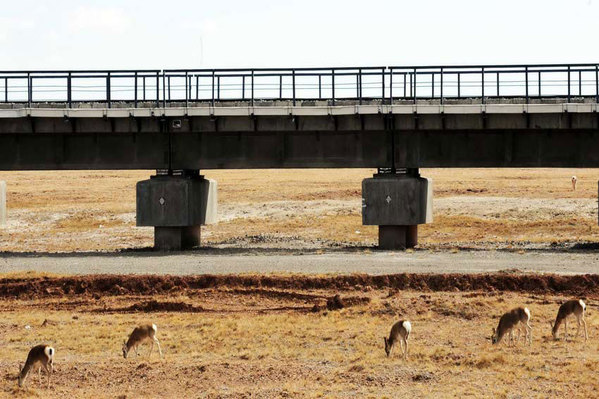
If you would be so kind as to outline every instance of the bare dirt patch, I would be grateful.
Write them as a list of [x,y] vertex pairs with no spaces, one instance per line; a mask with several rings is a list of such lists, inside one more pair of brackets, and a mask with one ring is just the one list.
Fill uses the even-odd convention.
[[[345,298],[302,293],[296,290],[334,290],[367,292],[372,289],[389,290],[415,290],[427,292],[467,292],[472,291],[495,292],[507,291],[534,294],[555,294],[592,296],[599,295],[599,274],[580,275],[524,274],[504,273],[490,274],[419,274],[369,275],[361,274],[322,276],[299,275],[295,276],[235,275],[166,276],[162,275],[95,275],[71,277],[15,278],[0,279],[0,298],[31,299],[79,297],[95,297],[150,295],[167,295],[171,293],[191,293],[209,289],[227,289],[226,293],[237,296],[241,295],[283,300],[315,301],[321,299],[329,299],[333,307],[343,308],[343,301],[351,306],[352,302],[363,303],[360,298]],[[156,307],[171,305],[155,303]]]

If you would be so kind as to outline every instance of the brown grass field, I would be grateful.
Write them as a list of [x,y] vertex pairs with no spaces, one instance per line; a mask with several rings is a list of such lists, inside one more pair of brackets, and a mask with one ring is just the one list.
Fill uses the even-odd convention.
[[[236,276],[186,278],[109,276],[62,278],[33,275],[6,275],[0,279],[1,335],[0,396],[22,398],[189,398],[369,397],[374,398],[426,397],[489,397],[498,398],[595,397],[599,384],[595,374],[599,364],[599,320],[596,315],[596,300],[599,296],[599,278],[588,278],[515,275],[422,277],[418,275],[389,277],[360,277]],[[588,342],[581,338],[553,341],[549,328],[560,302],[576,294],[581,286],[586,286]],[[515,347],[490,344],[490,334],[500,315],[515,306],[528,306],[532,312],[533,342],[530,347],[522,341]],[[29,347],[40,342],[51,343],[56,349],[54,381],[49,390],[33,374],[25,389],[18,389],[15,378]],[[145,322],[156,322],[165,357],[162,361],[156,352],[148,359],[149,346],[141,347],[140,356],[123,359],[119,347],[135,325]],[[383,340],[393,322],[403,317],[413,321],[409,359],[403,362],[398,352],[389,359],[384,355]],[[347,306],[336,310],[327,309],[327,301],[338,294]],[[459,281],[451,291],[445,291],[454,281]],[[571,321],[569,334],[576,332]],[[510,285],[514,290],[499,290]]]
[[[62,277],[31,273],[0,275],[0,397],[17,398],[311,398],[489,397],[498,398],[595,397],[599,385],[595,374],[599,366],[599,319],[596,315],[599,286],[598,276],[525,275],[515,271],[493,275],[301,276],[108,276]],[[420,248],[567,248],[574,243],[599,243],[597,220],[597,172],[593,170],[510,169],[434,170],[421,171],[435,182],[434,223],[420,228]],[[361,180],[373,174],[373,170],[285,170],[281,171],[209,171],[206,175],[219,181],[219,223],[202,228],[203,244],[219,248],[309,248],[368,247],[376,245],[376,228],[362,226],[360,212]],[[151,175],[146,171],[73,171],[69,172],[0,172],[0,179],[8,183],[8,224],[0,230],[0,251],[21,252],[108,251],[152,246],[152,229],[135,227],[135,183]],[[490,333],[502,313],[516,306],[528,306],[532,312],[533,344],[511,347],[490,345]],[[562,300],[582,296],[588,303],[587,321],[590,339],[552,340],[548,326]],[[55,370],[50,390],[32,374],[25,389],[17,389],[16,377],[30,347],[43,341],[56,347]],[[120,349],[123,341],[137,323],[156,322],[166,358],[147,357],[148,346],[141,348],[141,356],[123,359]],[[409,360],[385,357],[382,340],[394,322],[404,317],[413,321]],[[337,294],[345,305],[341,310],[329,306]],[[578,176],[578,190],[571,191],[570,176]]]
[[[533,247],[599,241],[599,229],[597,225],[597,186],[599,171],[588,169],[424,169],[421,174],[434,179],[434,222],[420,228],[420,248],[448,248],[459,247],[480,248]],[[219,185],[219,223],[203,227],[203,244],[216,247],[246,247],[285,248],[292,245],[302,248],[323,248],[357,246],[372,246],[376,244],[376,227],[361,225],[361,180],[371,176],[374,170],[265,170],[207,171],[206,176],[216,179]],[[6,228],[0,228],[0,251],[31,252],[106,251],[133,248],[146,248],[152,245],[152,228],[135,228],[135,183],[150,176],[152,171],[55,171],[51,172],[0,172],[0,180],[6,180],[8,189],[8,222]],[[572,175],[578,176],[578,189],[572,192],[570,180]]]

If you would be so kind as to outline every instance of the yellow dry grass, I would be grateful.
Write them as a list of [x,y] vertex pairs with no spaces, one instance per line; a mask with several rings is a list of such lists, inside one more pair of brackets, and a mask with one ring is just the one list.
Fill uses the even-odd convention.
[[[520,245],[525,246],[530,243],[549,244],[553,242],[599,241],[596,206],[598,171],[590,169],[424,169],[422,175],[433,178],[435,199],[446,206],[435,210],[435,222],[420,229],[420,243],[421,247]],[[262,245],[284,247],[290,237],[308,247],[324,247],[346,245],[370,246],[376,243],[376,227],[361,225],[361,180],[372,175],[373,170],[248,170],[206,171],[205,175],[219,182],[219,201],[223,221],[203,228],[203,242],[209,246],[234,245],[247,236],[267,236],[268,242]],[[135,228],[135,183],[150,176],[152,171],[63,171],[59,172],[0,172],[0,179],[8,182],[8,225],[0,230],[0,251],[89,251],[147,247],[152,245],[152,228]],[[481,199],[492,198],[508,206],[493,213]],[[580,203],[589,204],[593,212],[577,212]],[[570,181],[572,175],[578,176],[578,188],[573,192]],[[465,216],[459,212],[464,203],[474,210]],[[527,201],[532,201],[525,212],[518,207]],[[269,216],[268,210],[283,209],[275,216]],[[452,209],[451,202],[461,200]],[[558,205],[569,209],[554,210]]]
[[[581,338],[568,342],[551,340],[548,322],[553,319],[561,298],[510,293],[440,293],[368,291],[363,293],[371,298],[371,304],[336,311],[302,312],[281,309],[299,303],[282,300],[278,302],[251,295],[236,295],[216,289],[195,295],[152,298],[164,301],[182,301],[211,310],[200,313],[125,313],[111,310],[149,299],[140,297],[119,298],[109,297],[82,300],[64,299],[2,302],[2,349],[0,395],[7,397],[81,398],[114,397],[367,397],[377,398],[418,397],[487,397],[500,398],[523,397],[594,397],[599,385],[595,376],[599,361],[597,338],[599,323],[592,302],[587,317],[590,339],[586,344]],[[14,378],[28,348],[38,342],[49,342],[56,347],[56,372],[51,390],[41,387],[35,375],[26,390],[18,390]],[[520,305],[528,306],[532,311],[533,346],[521,344],[513,348],[490,344],[490,332],[503,312]],[[156,323],[166,359],[160,360],[156,353],[148,360],[146,347],[141,349],[141,356],[124,360],[120,353],[121,343],[135,325],[150,321]],[[383,349],[383,339],[393,322],[400,318],[411,319],[410,357],[406,363],[398,355],[386,359]]]

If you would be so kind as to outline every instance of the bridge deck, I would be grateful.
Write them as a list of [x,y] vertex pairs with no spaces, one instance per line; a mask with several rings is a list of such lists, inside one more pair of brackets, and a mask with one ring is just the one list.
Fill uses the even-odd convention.
[[599,64],[556,65],[260,69],[236,70],[68,71],[0,71],[0,170],[55,169],[149,169],[407,167],[599,167]]

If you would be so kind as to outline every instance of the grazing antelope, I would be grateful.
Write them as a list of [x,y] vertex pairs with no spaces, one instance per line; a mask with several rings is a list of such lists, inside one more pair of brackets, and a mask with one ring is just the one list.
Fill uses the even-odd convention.
[[517,327],[520,335],[520,324],[523,325],[526,331],[525,339],[527,339],[530,345],[532,342],[532,328],[529,323],[530,319],[530,312],[528,308],[519,307],[511,310],[503,315],[500,319],[497,329],[493,328],[493,334],[491,338],[493,344],[499,343],[505,334],[509,334],[508,347],[512,341],[513,343],[513,330]]
[[388,338],[384,338],[386,356],[389,357],[396,342],[399,340],[404,360],[407,359],[408,351],[408,342],[409,336],[411,332],[411,324],[408,320],[403,320],[395,323],[392,327]]
[[23,386],[28,375],[32,368],[38,367],[38,375],[41,384],[41,368],[44,368],[48,375],[48,381],[47,385],[49,389],[50,384],[51,372],[53,372],[53,361],[55,352],[54,348],[48,345],[36,345],[29,352],[25,363],[18,376],[18,383],[19,387]]
[[576,176],[572,176],[571,180],[572,184],[572,190],[575,191],[576,189],[577,178]]
[[143,325],[136,327],[130,335],[128,341],[124,341],[122,350],[124,358],[127,358],[128,352],[133,348],[135,351],[136,355],[138,355],[138,346],[142,343],[146,341],[151,341],[151,347],[148,356],[149,358],[153,349],[154,343],[157,344],[161,359],[163,356],[159,340],[156,336],[157,328],[156,324],[149,324],[147,325]]
[[588,336],[586,323],[584,316],[586,309],[586,304],[581,299],[577,300],[570,300],[562,304],[559,309],[556,318],[555,323],[551,323],[553,339],[557,339],[558,330],[563,321],[564,325],[564,340],[567,340],[567,318],[573,315],[576,317],[578,326],[576,337],[580,334],[581,323],[584,327],[585,341],[588,340]]

